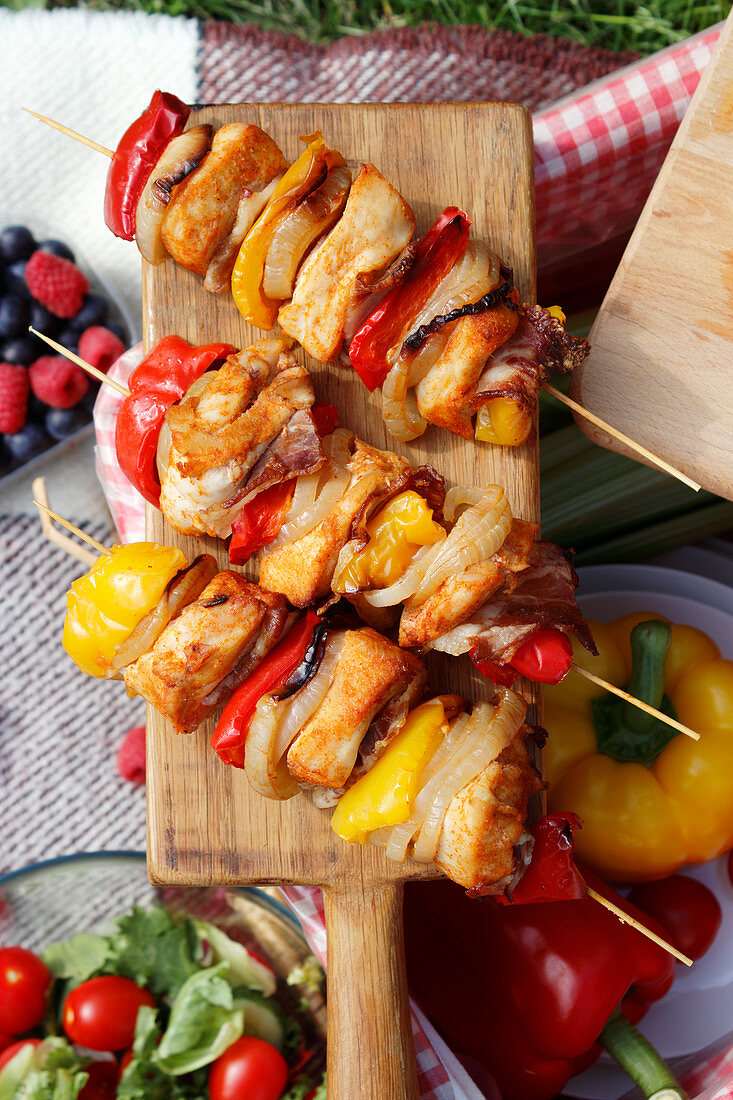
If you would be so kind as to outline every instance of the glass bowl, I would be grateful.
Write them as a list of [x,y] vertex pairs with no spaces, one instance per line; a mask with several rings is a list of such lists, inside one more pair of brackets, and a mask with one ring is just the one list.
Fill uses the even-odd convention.
[[48,944],[85,931],[99,930],[109,920],[137,905],[161,904],[216,924],[232,938],[251,948],[271,966],[278,978],[277,999],[289,1014],[295,1017],[303,1028],[306,1044],[314,1053],[308,1069],[317,1073],[325,1064],[326,1013],[324,997],[310,986],[287,985],[287,976],[313,955],[292,912],[278,899],[276,891],[253,888],[155,888],[148,881],[145,855],[133,852],[101,852],[58,858],[0,876],[0,946],[18,944],[40,953]]

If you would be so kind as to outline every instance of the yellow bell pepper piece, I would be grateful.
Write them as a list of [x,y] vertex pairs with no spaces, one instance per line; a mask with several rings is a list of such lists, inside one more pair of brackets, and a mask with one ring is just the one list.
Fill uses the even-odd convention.
[[395,582],[405,573],[419,548],[436,543],[444,535],[444,528],[432,518],[432,511],[422,497],[413,490],[408,490],[395,497],[380,509],[367,523],[366,530],[369,540],[364,549],[357,553],[340,573],[333,586],[335,592],[352,592],[356,590],[383,588]]
[[433,699],[412,710],[402,728],[373,767],[346,791],[337,804],[331,823],[335,832],[346,841],[364,843],[371,832],[382,827],[405,823],[409,818],[418,788],[420,775],[442,740],[442,726],[445,720],[445,709],[440,699]]
[[345,161],[337,151],[327,149],[320,131],[301,139],[308,142],[308,146],[284,174],[260,216],[243,241],[233,268],[231,287],[234,301],[245,320],[263,329],[273,329],[281,301],[268,298],[262,288],[265,264],[272,239],[281,217],[293,209],[315,184],[313,180],[307,184],[315,158],[321,157],[326,168],[336,165],[344,165]]
[[74,581],[67,595],[67,610],[63,634],[63,647],[82,671],[101,679],[111,667],[116,649],[157,605],[170,581],[186,564],[186,559],[178,548],[143,542],[114,547],[110,553],[101,556],[88,573]]
[[476,420],[475,439],[505,446],[518,446],[528,438],[532,427],[532,419],[513,399],[506,397],[495,397],[479,408]]
[[[664,690],[681,722],[701,734],[699,742],[677,733],[649,763],[619,760],[601,751],[591,701],[605,693],[571,673],[559,686],[545,689],[545,723],[550,733],[544,756],[546,778],[550,781],[549,809],[574,811],[585,823],[575,839],[578,858],[606,877],[629,881],[666,877],[687,863],[709,860],[733,847],[733,661],[722,659],[715,643],[701,631],[684,624],[670,624],[670,643],[664,666]],[[637,623],[663,619],[655,613],[643,612],[625,616],[609,624],[589,623],[600,654],[597,658],[576,650],[575,660],[616,685],[627,686],[632,672],[630,633]]]

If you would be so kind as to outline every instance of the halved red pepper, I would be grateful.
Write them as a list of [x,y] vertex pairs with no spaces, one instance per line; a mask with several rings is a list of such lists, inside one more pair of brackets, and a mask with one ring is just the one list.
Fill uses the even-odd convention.
[[240,768],[244,768],[244,754],[246,738],[259,698],[283,685],[288,678],[299,666],[303,660],[310,644],[314,629],[320,620],[314,611],[309,611],[273,649],[255,670],[236,690],[225,707],[212,737],[211,745],[224,763]]
[[160,341],[148,354],[133,372],[128,383],[131,393],[122,403],[117,417],[115,440],[118,460],[124,473],[145,499],[157,507],[160,500],[160,484],[157,471],[156,456],[159,436],[166,410],[182,398],[195,380],[205,373],[218,360],[222,360],[236,350],[232,345],[220,343],[194,347],[178,336],[169,336]]
[[362,325],[353,338],[349,350],[349,357],[360,378],[371,391],[382,385],[391,367],[386,357],[408,324],[414,318],[466,250],[471,222],[465,212],[456,207],[447,207],[418,244],[415,261],[402,282],[391,290]]
[[[251,556],[277,536],[284,522],[292,502],[296,479],[292,479],[264,490],[246,503],[232,527],[232,536],[229,547],[229,563],[241,565],[247,562]],[[311,410],[316,429],[321,438],[331,433],[338,426],[339,416],[336,406],[324,403],[316,403]]]
[[480,654],[480,646],[475,646],[470,652],[471,658],[476,667],[491,681],[502,686],[511,686],[520,675],[534,682],[556,685],[563,679],[569,670],[573,660],[573,653],[571,641],[564,632],[552,627],[541,626],[518,648],[511,661],[505,664],[482,658]]
[[104,208],[106,225],[117,237],[133,241],[135,234],[137,205],[150,173],[172,138],[182,133],[190,114],[190,108],[173,94],[155,90],[149,105],[140,117],[134,121],[121,138],[110,163],[107,176]]

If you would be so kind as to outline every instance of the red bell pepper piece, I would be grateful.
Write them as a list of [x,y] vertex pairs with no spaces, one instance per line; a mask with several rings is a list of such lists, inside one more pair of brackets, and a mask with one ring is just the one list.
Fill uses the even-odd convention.
[[308,612],[273,649],[255,670],[236,690],[225,707],[212,737],[211,745],[224,763],[240,768],[244,768],[244,749],[247,735],[259,698],[281,686],[300,665],[310,644],[314,629],[320,620],[313,610]]
[[160,341],[148,354],[133,372],[128,383],[131,393],[122,403],[117,417],[115,438],[118,460],[124,473],[145,499],[157,507],[160,499],[160,486],[156,463],[156,454],[159,435],[166,410],[182,398],[195,380],[205,373],[218,360],[224,359],[237,349],[228,344],[212,344],[196,347],[177,336],[169,336]]
[[243,565],[257,551],[269,543],[279,533],[292,502],[296,479],[292,478],[264,490],[247,502],[232,526],[232,536],[229,547],[229,561],[233,564]]
[[360,378],[371,391],[382,385],[390,369],[386,356],[411,320],[415,318],[437,287],[465,252],[469,236],[470,218],[456,206],[445,209],[418,244],[415,261],[402,282],[392,288],[355,334],[349,347],[349,357]]
[[[668,990],[674,976],[673,957],[591,899],[499,907],[489,898],[470,898],[451,882],[434,882],[405,890],[405,925],[408,973],[411,990],[457,1053],[480,1060],[494,1076],[504,1100],[547,1100],[561,1092],[569,1077],[585,1069],[599,1054],[597,1040],[618,1005],[636,1020]],[[661,927],[589,873],[582,872],[593,887],[664,937]]]
[[123,135],[111,160],[107,176],[104,208],[106,225],[117,237],[133,241],[135,234],[137,205],[150,173],[172,138],[183,132],[191,109],[174,95],[156,90],[149,105],[140,117],[136,119]]
[[319,402],[312,406],[311,412],[318,434],[322,438],[332,433],[339,426],[339,413],[337,407],[331,404]]
[[573,834],[581,825],[580,819],[573,813],[555,813],[544,816],[530,830],[534,838],[531,860],[512,892],[511,900],[501,896],[495,899],[502,904],[526,904],[580,899],[586,896],[586,886],[574,863],[574,849]]
[[520,645],[510,662],[504,664],[480,657],[480,646],[475,646],[470,652],[471,659],[480,672],[493,682],[502,686],[511,686],[520,675],[532,681],[549,684],[558,684],[568,672],[573,659],[572,643],[565,633],[555,628],[541,626]]

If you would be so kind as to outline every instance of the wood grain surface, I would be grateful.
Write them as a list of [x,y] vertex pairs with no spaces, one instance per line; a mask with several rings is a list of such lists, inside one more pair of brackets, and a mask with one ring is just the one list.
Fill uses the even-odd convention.
[[[591,353],[572,380],[571,393],[580,403],[693,478],[705,488],[733,500],[733,185],[733,19],[731,15],[666,159],[591,331]],[[578,425],[592,440],[621,453],[631,453],[605,433],[577,416]]]
[[[151,880],[164,884],[302,883],[324,886],[329,940],[329,1100],[417,1100],[417,1083],[409,1024],[401,925],[402,880],[434,877],[434,872],[414,862],[392,863],[375,847],[344,844],[330,829],[329,816],[301,796],[280,804],[252,793],[243,771],[223,766],[209,747],[213,723],[188,736],[177,736],[158,713],[149,709],[147,743],[148,857]],[[271,133],[289,159],[300,151],[299,136],[321,128],[327,141],[339,148],[353,169],[371,160],[399,189],[415,210],[421,234],[445,205],[460,205],[471,215],[476,236],[484,239],[512,265],[523,298],[534,302],[535,260],[531,122],[525,108],[501,104],[399,105],[242,105],[194,109],[189,124],[253,121]],[[469,442],[433,428],[413,444],[397,445],[384,434],[379,395],[371,395],[353,373],[305,359],[314,377],[317,396],[337,404],[343,423],[371,443],[401,452],[414,463],[431,462],[451,484],[487,485],[495,482],[504,485],[515,515],[535,521],[540,516],[537,448],[498,448]],[[144,264],[144,336],[146,347],[174,332],[197,344],[222,339],[243,347],[264,335],[244,323],[230,297],[205,293],[200,279],[170,262],[154,268]],[[490,688],[468,662],[435,654],[429,658],[432,691],[460,691],[475,699],[487,697]],[[181,547],[190,558],[206,548],[226,567],[226,549],[220,543],[177,536],[154,509],[148,509],[148,537]]]

